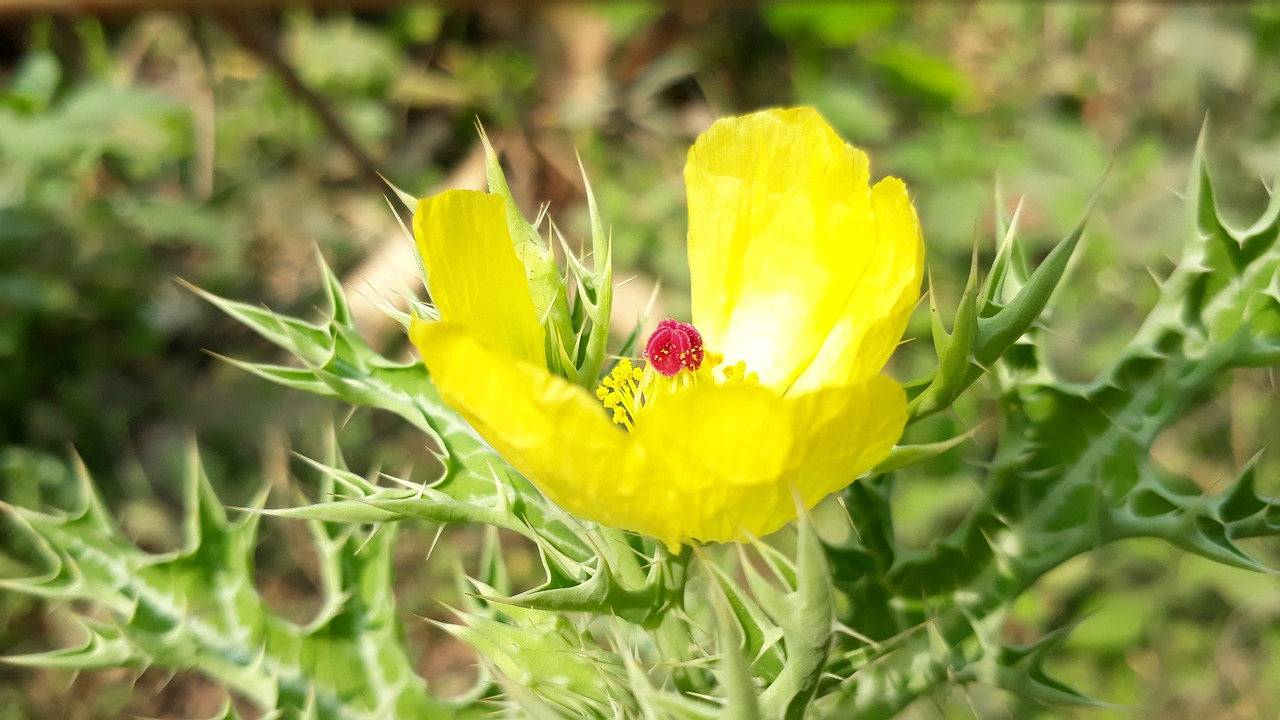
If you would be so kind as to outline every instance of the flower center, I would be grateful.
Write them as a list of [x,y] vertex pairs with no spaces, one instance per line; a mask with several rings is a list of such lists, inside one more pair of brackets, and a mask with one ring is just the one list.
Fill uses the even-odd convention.
[[683,323],[671,318],[666,318],[660,322],[645,344],[644,357],[652,367],[664,376],[673,377],[683,369],[696,372],[702,365],[705,355],[705,351],[701,334],[691,324]]
[[644,357],[647,362],[644,369],[635,367],[630,359],[623,358],[602,381],[595,395],[612,414],[613,422],[632,430],[639,414],[665,397],[701,383],[754,385],[759,382],[758,374],[748,371],[743,361],[724,366],[724,355],[706,351],[701,334],[690,324],[668,318],[661,321],[645,343]]

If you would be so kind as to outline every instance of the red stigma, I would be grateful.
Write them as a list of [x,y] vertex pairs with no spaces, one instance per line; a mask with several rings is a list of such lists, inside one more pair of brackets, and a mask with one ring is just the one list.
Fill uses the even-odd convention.
[[646,342],[644,356],[650,365],[665,376],[675,376],[682,368],[694,371],[700,367],[704,359],[705,353],[702,337],[694,326],[670,318],[662,320]]

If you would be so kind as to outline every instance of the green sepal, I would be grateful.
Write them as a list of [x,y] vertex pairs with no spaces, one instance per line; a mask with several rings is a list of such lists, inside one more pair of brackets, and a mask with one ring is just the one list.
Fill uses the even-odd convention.
[[1074,229],[1056,244],[1042,263],[1028,276],[1021,246],[1014,238],[1018,213],[1007,221],[1000,219],[997,224],[1003,231],[986,283],[979,284],[975,249],[967,282],[950,333],[946,329],[939,315],[931,282],[930,299],[932,334],[940,365],[928,374],[905,385],[910,393],[909,424],[947,408],[1033,327],[1044,311],[1054,291],[1062,279],[1082,237],[1086,221],[1101,189],[1099,185]]
[[611,243],[604,234],[594,196],[584,170],[583,177],[591,220],[593,239],[594,270],[588,268],[574,253],[553,222],[552,228],[564,251],[568,266],[576,284],[577,292],[573,298],[572,317],[573,336],[557,342],[567,379],[593,391],[600,376],[606,356],[606,349],[609,338],[613,295]]
[[749,564],[744,566],[746,577],[761,607],[773,623],[782,630],[786,658],[778,677],[758,696],[762,717],[784,720],[798,720],[804,717],[816,693],[830,649],[835,625],[835,596],[823,547],[807,514],[801,505],[797,525],[796,559],[793,565],[762,543],[755,544],[781,584],[783,589],[775,588]]
[[743,652],[750,652],[749,643],[745,647],[739,630],[741,619],[738,609],[726,608],[724,603],[717,601],[714,605],[717,627],[718,667],[721,685],[725,691],[724,717],[730,720],[763,720],[763,714],[757,698],[757,690],[750,665]]
[[583,352],[578,365],[578,371],[587,388],[591,391],[603,368],[611,326],[613,292],[612,251],[612,239],[605,229],[593,191],[580,157],[578,162],[583,181],[589,216],[592,240],[593,271],[588,275],[579,260],[568,252],[579,288],[578,304],[586,306],[586,316],[590,323],[578,329]]
[[898,471],[936,458],[956,447],[965,441],[973,438],[979,428],[976,428],[960,435],[938,442],[909,445],[898,445],[892,448],[888,456],[871,470],[868,474],[873,476]]
[[[564,614],[512,606],[502,606],[493,617],[451,609],[461,619],[461,624],[434,623],[439,627],[474,648],[502,675],[549,703],[582,716],[602,716],[616,701],[616,693],[610,690],[619,684],[624,676],[623,665],[616,655],[605,650],[572,625]],[[497,597],[496,590],[473,579],[474,591],[483,598]]]
[[546,332],[546,354],[549,369],[558,374],[568,377],[567,366],[562,364],[563,343],[572,342],[573,334],[567,287],[550,247],[540,236],[537,223],[530,224],[522,214],[511,192],[497,155],[482,127],[476,124],[485,152],[488,191],[501,197],[504,203],[510,236],[517,256],[524,267],[530,294],[537,314]]
[[727,611],[732,614],[738,627],[742,653],[751,667],[752,673],[766,685],[775,680],[782,670],[785,660],[785,654],[782,645],[783,631],[769,619],[752,597],[730,576],[728,571],[713,562],[705,562],[700,565],[709,572],[724,598]]

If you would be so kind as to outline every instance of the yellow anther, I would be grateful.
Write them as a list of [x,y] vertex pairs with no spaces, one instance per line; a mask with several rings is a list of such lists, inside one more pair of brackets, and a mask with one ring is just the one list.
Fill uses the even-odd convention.
[[642,370],[634,366],[630,359],[624,358],[602,379],[596,395],[606,409],[611,410],[614,423],[624,425],[629,431],[633,426],[634,414],[641,403],[638,399],[639,392],[637,384],[643,375]]
[[757,385],[759,382],[759,375],[755,372],[749,372],[744,361],[739,361],[735,363],[721,368],[720,371],[724,378],[725,384],[730,385],[734,384]]
[[726,380],[730,383],[738,382],[742,380],[745,374],[745,362],[741,361],[724,368],[722,372]]
[[616,367],[612,370],[611,375],[615,380],[624,381],[630,378],[633,369],[633,365],[629,359],[623,358]]
[[669,396],[702,383],[719,384],[719,377],[723,377],[723,385],[738,384],[755,385],[759,383],[759,374],[748,371],[744,360],[725,366],[723,353],[706,352],[701,366],[695,371],[682,370],[674,376],[665,376],[652,368],[638,367],[628,358],[623,358],[606,374],[596,392],[596,397],[611,414],[613,422],[633,431],[638,414]]

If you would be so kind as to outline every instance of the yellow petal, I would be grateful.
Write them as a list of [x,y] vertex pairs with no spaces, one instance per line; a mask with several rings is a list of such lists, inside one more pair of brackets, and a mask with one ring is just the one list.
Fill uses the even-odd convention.
[[793,449],[793,460],[797,463],[787,471],[802,477],[811,477],[815,480],[798,486],[803,490],[806,507],[811,507],[824,497],[847,486],[852,479],[884,460],[901,437],[907,420],[907,401],[904,387],[887,375],[875,375],[862,385],[824,387],[814,392],[788,396],[787,400],[792,403],[792,413],[801,430],[800,439]]
[[[839,367],[847,377],[864,381],[877,372],[887,356],[875,343],[887,335],[878,326],[895,327],[900,299],[895,289],[918,284],[922,251],[913,211],[908,224],[899,210],[882,232],[876,217],[865,154],[843,142],[815,110],[805,108],[767,111],[719,121],[701,136],[690,151],[685,173],[690,217],[689,244],[693,320],[711,348],[724,354],[728,362],[745,361],[767,387],[786,393],[819,354],[834,331],[844,333],[822,359],[825,367]],[[870,355],[850,368],[836,362],[841,353],[865,346]],[[818,386],[816,371],[803,386]],[[897,336],[881,343],[891,351]],[[876,266],[887,259],[895,260],[888,268]],[[862,285],[869,274],[875,282]]]
[[653,536],[672,546],[692,540],[723,542],[770,534],[796,518],[796,495],[808,509],[883,459],[901,435],[906,419],[906,395],[899,384],[882,375],[861,386],[823,389],[819,392],[784,398],[760,386],[703,386],[679,393],[643,415],[636,428],[624,478],[615,486],[633,515],[629,528]]
[[689,541],[732,541],[772,533],[796,517],[796,493],[809,508],[884,458],[900,436],[905,422],[905,392],[883,375],[862,386],[823,389],[818,392],[786,398],[760,386],[703,386],[675,394],[641,415],[634,434],[629,435],[611,423],[597,401],[584,390],[534,364],[511,359],[489,347],[464,328],[452,323],[416,323],[411,334],[444,400],[460,413],[507,461],[559,505],[577,517],[655,537],[673,550]]
[[538,486],[554,502],[575,515],[617,527],[625,527],[625,509],[609,504],[615,496],[612,488],[629,441],[626,433],[609,421],[599,403],[578,386],[548,372],[544,365],[514,359],[480,341],[469,329],[454,323],[418,323],[413,324],[411,335],[442,398],[464,418],[510,464]]
[[509,232],[503,200],[499,196],[470,190],[452,190],[420,201],[414,217],[414,235],[428,274],[428,288],[444,322],[458,323],[484,339],[490,346],[510,356],[538,364],[544,364],[544,333],[530,296],[524,268],[515,254]]
[[924,250],[918,219],[904,184],[898,178],[884,178],[872,188],[873,221],[868,265],[815,357],[791,386],[790,392],[804,392],[826,385],[858,384],[877,374],[887,361],[901,338],[918,299],[923,270]]

